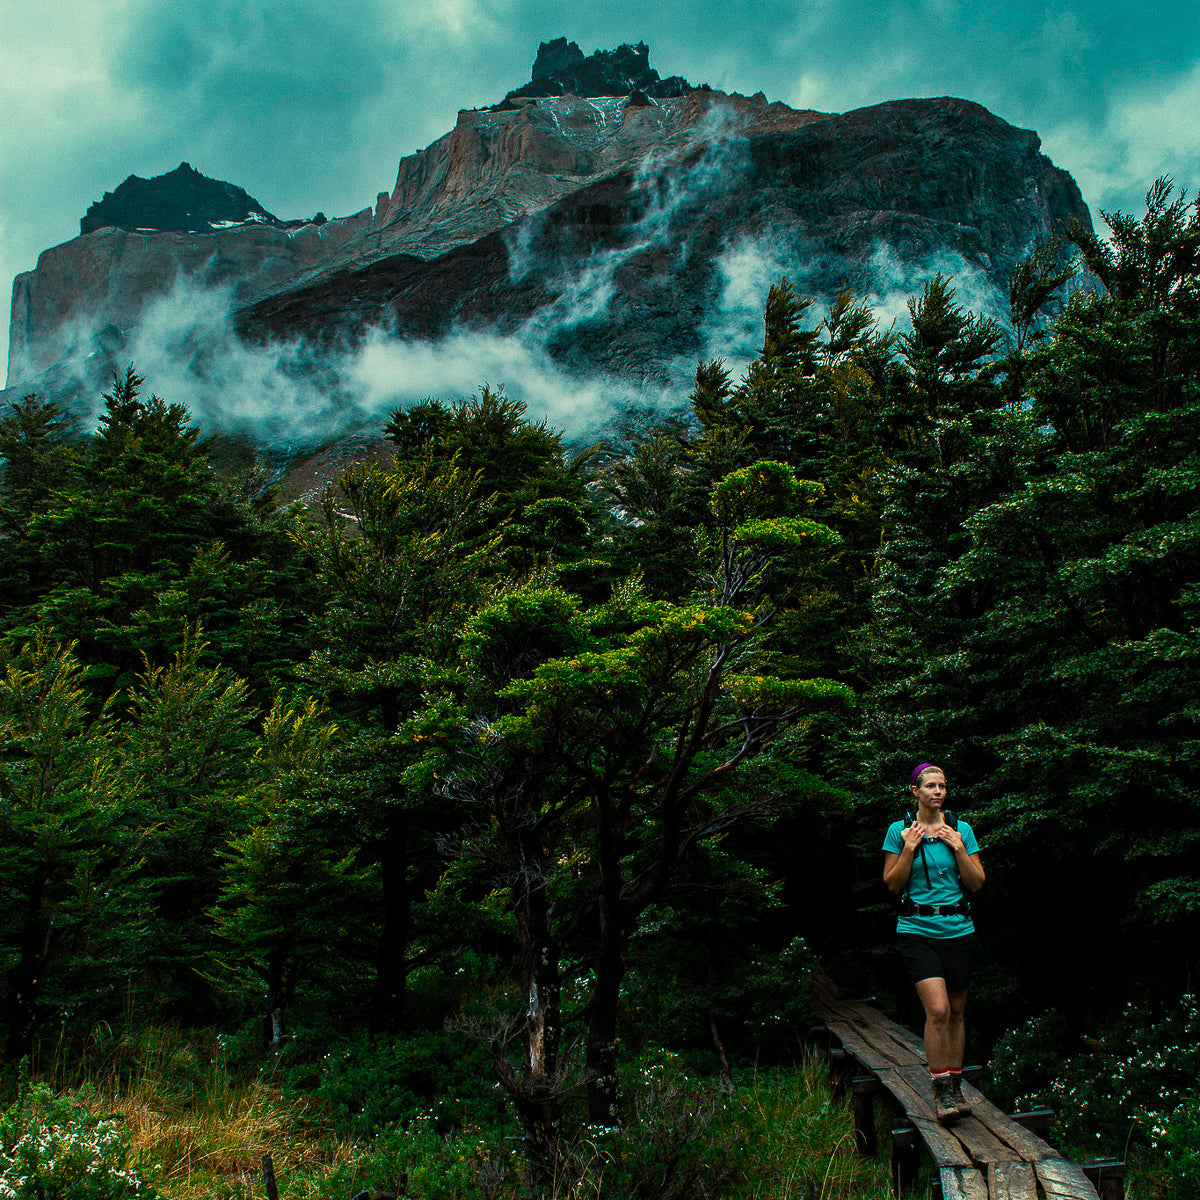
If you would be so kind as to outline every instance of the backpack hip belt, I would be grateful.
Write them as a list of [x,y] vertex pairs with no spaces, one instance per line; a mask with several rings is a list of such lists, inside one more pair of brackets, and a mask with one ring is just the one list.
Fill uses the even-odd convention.
[[931,916],[968,915],[970,911],[970,904],[965,897],[953,904],[945,905],[934,905],[916,904],[906,897],[902,901],[900,907],[900,916]]

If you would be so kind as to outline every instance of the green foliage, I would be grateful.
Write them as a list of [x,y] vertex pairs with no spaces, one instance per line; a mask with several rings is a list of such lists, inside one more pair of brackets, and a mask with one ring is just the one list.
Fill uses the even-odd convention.
[[792,469],[780,462],[762,461],[732,472],[717,483],[711,491],[710,509],[718,521],[728,526],[738,526],[750,518],[766,519],[791,516],[802,502],[816,498],[822,490],[819,484],[797,480]]
[[1167,1115],[1158,1143],[1162,1150],[1165,1160],[1164,1176],[1165,1188],[1171,1196],[1183,1200],[1193,1200],[1200,1195],[1200,1097],[1193,1096]]
[[464,1128],[491,1128],[504,1125],[504,1106],[484,1055],[463,1034],[442,1030],[393,1039],[358,1039],[329,1046],[315,1065],[293,1068],[292,1094],[315,1096],[334,1129],[364,1138],[405,1126],[421,1118],[433,1117],[433,1128],[442,1135]]
[[1153,308],[1169,309],[1184,291],[1194,290],[1194,281],[1200,273],[1200,213],[1194,200],[1190,205],[1182,193],[1172,201],[1173,181],[1168,177],[1158,178],[1146,195],[1146,214],[1140,218],[1119,212],[1103,214],[1112,234],[1110,241],[1075,224],[1071,229],[1072,239],[1079,248],[1089,269],[1097,276],[1117,303],[1135,301]]
[[36,1085],[0,1115],[0,1190],[7,1200],[157,1200],[159,1193],[130,1158],[129,1137],[115,1122],[98,1119],[84,1109],[54,1095],[46,1086]]
[[1195,1128],[1200,1107],[1200,1005],[1190,992],[1164,1012],[1132,1003],[1088,1037],[1070,1038],[1062,1017],[1051,1012],[1003,1035],[994,1051],[991,1069],[993,1086],[1002,1099],[1020,1108],[1047,1103],[1057,1111],[1056,1126],[1066,1148],[1075,1156],[1105,1155],[1124,1159],[1132,1148],[1152,1153],[1160,1163],[1165,1177],[1181,1195],[1196,1194],[1196,1144],[1186,1133]]
[[278,700],[267,715],[253,755],[243,832],[231,832],[222,851],[221,889],[211,913],[218,932],[233,952],[223,956],[226,969],[247,993],[260,995],[260,1007],[275,1050],[283,1037],[283,1013],[295,1000],[297,989],[316,980],[329,985],[345,971],[363,937],[361,914],[374,898],[368,870],[356,863],[356,845],[337,836],[340,830],[332,788],[332,761],[339,730],[314,699],[295,706]]
[[130,684],[144,657],[160,663],[181,647],[180,632],[202,621],[224,662],[262,689],[272,674],[291,665],[300,650],[299,574],[295,551],[285,532],[291,516],[276,511],[272,491],[260,480],[220,486],[184,407],[140,398],[141,378],[130,368],[107,397],[100,430],[90,438],[72,440],[55,406],[27,398],[0,420],[0,453],[7,463],[0,491],[0,521],[6,522],[0,555],[0,625],[29,640],[37,629],[53,629],[58,639],[74,641],[92,687],[104,696]]
[[630,1128],[615,1136],[594,1131],[596,1154],[589,1171],[604,1194],[672,1200],[694,1197],[709,1200],[729,1194],[735,1181],[747,1171],[750,1146],[734,1115],[738,1106],[733,1097],[683,1069],[674,1055],[662,1054],[631,1064],[629,1074],[641,1077],[627,1085],[632,1097]]
[[195,630],[185,633],[183,646],[168,666],[146,666],[129,696],[128,721],[120,731],[121,785],[141,808],[143,875],[154,902],[156,917],[147,949],[148,959],[163,972],[158,982],[182,1012],[204,1013],[197,978],[212,971],[216,937],[204,910],[217,899],[221,875],[220,856],[228,839],[246,826],[247,815],[245,797],[254,713],[245,683],[223,667],[205,667],[200,662],[208,645]]
[[89,1009],[115,985],[141,954],[144,898],[136,870],[139,847],[130,800],[119,785],[108,707],[93,715],[84,687],[84,670],[69,646],[60,646],[41,636],[34,644],[0,652],[0,909],[0,964],[3,970],[2,1015],[6,1027],[5,1058],[13,1061],[28,1053],[36,1028],[50,1016],[63,1019],[79,1008]]

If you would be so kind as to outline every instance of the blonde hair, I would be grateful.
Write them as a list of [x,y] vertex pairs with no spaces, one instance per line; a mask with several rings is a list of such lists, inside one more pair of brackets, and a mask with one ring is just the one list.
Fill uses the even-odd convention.
[[930,763],[925,763],[915,770],[911,778],[911,787],[919,787],[927,774],[934,773],[938,773],[946,776],[944,770],[940,767]]

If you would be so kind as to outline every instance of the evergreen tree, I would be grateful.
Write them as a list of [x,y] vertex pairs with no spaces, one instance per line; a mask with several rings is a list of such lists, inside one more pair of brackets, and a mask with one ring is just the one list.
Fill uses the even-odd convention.
[[379,903],[365,866],[358,865],[353,823],[345,820],[343,797],[339,797],[334,744],[340,730],[311,699],[296,706],[277,701],[265,719],[252,764],[252,777],[247,797],[249,820],[227,840],[219,901],[212,912],[222,935],[234,950],[228,962],[243,992],[257,996],[267,1046],[278,1053],[285,1037],[286,1017],[302,984],[318,987],[325,1006],[344,1002],[348,972],[367,961],[364,915]]
[[195,629],[184,635],[184,645],[168,666],[145,666],[129,696],[127,719],[120,732],[120,785],[137,804],[142,832],[140,873],[154,908],[145,948],[147,969],[170,1016],[192,1020],[211,1019],[217,1002],[209,984],[219,958],[216,934],[207,911],[217,898],[222,879],[222,855],[228,841],[245,830],[249,817],[245,800],[255,711],[249,702],[247,685],[226,668],[202,665],[206,644]]
[[91,712],[83,682],[84,671],[70,649],[42,637],[15,650],[0,649],[0,969],[3,974],[2,1013],[5,1029],[4,1058],[10,1062],[29,1055],[37,1031],[48,1020],[64,1023],[111,1015],[114,999],[140,959],[144,940],[145,899],[137,867],[141,846],[134,807],[120,783],[109,709]]
[[67,423],[55,403],[42,401],[34,394],[12,405],[0,422],[0,457],[3,461],[3,472],[0,476],[0,620],[7,624],[12,613],[20,611],[42,593],[45,567],[40,552],[40,538],[29,529],[31,518],[45,507],[55,487],[62,487],[76,460],[68,439]]
[[[480,492],[480,475],[430,455],[411,465],[355,467],[340,480],[344,511],[331,490],[324,499],[323,524],[303,535],[328,599],[317,629],[318,647],[308,667],[309,676],[354,730],[344,783],[362,812],[363,856],[378,865],[381,904],[372,1024],[377,1032],[395,1033],[402,1025],[414,898],[436,879],[427,846],[431,814],[401,781],[409,757],[398,735],[411,713],[420,707],[429,671],[450,657],[463,619],[482,593],[482,574],[491,564],[498,540],[477,541],[489,499]],[[410,877],[419,864],[420,878]]]

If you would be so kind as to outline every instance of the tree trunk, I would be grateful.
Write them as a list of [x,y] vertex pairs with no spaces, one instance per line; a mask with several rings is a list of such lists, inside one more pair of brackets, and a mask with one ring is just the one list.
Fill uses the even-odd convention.
[[25,888],[29,914],[21,940],[19,958],[12,971],[4,1005],[7,1030],[4,1053],[5,1062],[17,1062],[31,1054],[35,1023],[36,1003],[49,954],[52,931],[52,915],[41,911],[47,879],[39,876]]
[[596,977],[591,1004],[585,1059],[589,1119],[590,1123],[610,1127],[618,1125],[620,1103],[617,1069],[617,1027],[620,991],[626,969],[619,936],[602,937],[601,949],[596,961]]
[[411,918],[411,900],[407,877],[408,839],[408,818],[407,813],[396,811],[391,814],[384,837],[380,863],[383,905],[382,924],[377,960],[376,983],[371,1012],[371,1029],[374,1034],[393,1035],[401,1029],[404,1017],[406,982],[406,955]]
[[517,865],[512,895],[522,949],[522,982],[527,1002],[522,1032],[524,1060],[516,1071],[497,1040],[493,1040],[492,1052],[498,1078],[508,1094],[524,1132],[523,1148],[536,1185],[553,1190],[562,1171],[562,1142],[561,1125],[564,1100],[559,1064],[560,1036],[560,976],[558,944],[551,931],[550,903],[546,888],[546,875],[539,847],[527,830],[520,830],[510,848]]
[[283,1004],[283,952],[278,949],[273,949],[268,958],[266,985],[266,1008],[263,1021],[264,1037],[268,1050],[275,1056],[281,1051],[284,1034],[282,1018]]
[[626,970],[621,905],[621,861],[611,796],[602,791],[597,797],[597,857],[600,874],[598,915],[600,944],[595,962],[595,983],[591,1002],[585,1060],[589,1121],[594,1124],[611,1127],[619,1122],[619,1089],[617,1071],[617,1025],[621,984]]

